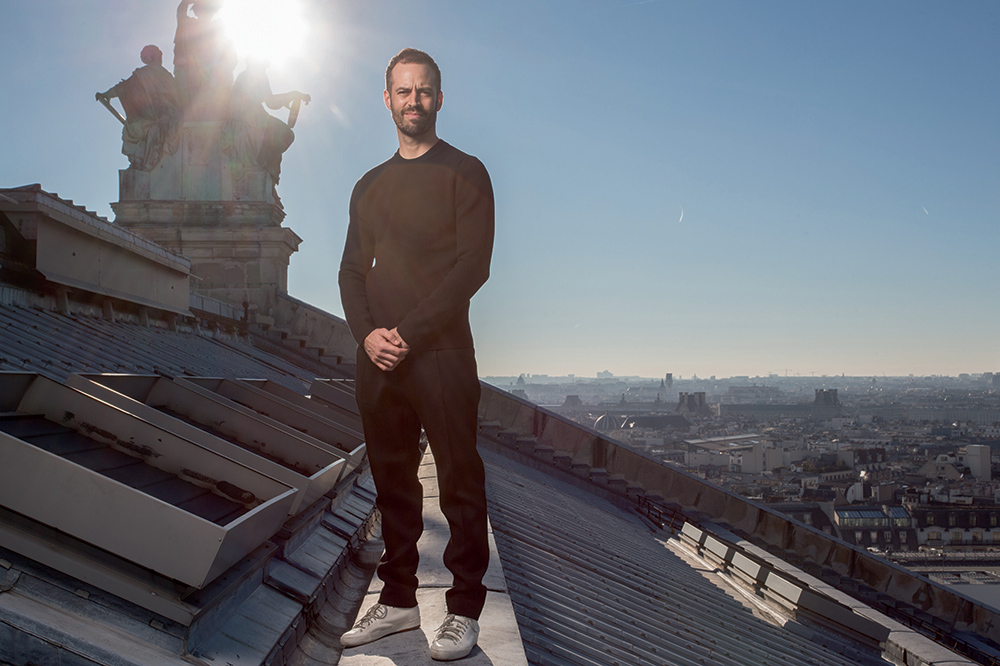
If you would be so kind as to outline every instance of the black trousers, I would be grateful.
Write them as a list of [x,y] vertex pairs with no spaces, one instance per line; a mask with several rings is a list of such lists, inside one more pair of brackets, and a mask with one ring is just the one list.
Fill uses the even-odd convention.
[[440,492],[440,506],[450,528],[450,537],[442,560],[453,576],[453,584],[446,594],[448,612],[478,619],[486,599],[486,589],[482,582],[489,563],[484,466],[476,448],[478,404],[481,392],[473,349],[455,349],[412,352],[393,371],[385,372],[375,367],[361,347],[357,357],[356,391],[366,439],[368,457],[376,487],[386,551],[377,572],[384,585],[379,602],[392,606],[411,607],[416,605],[418,555],[417,542],[423,530],[422,511],[423,491],[417,475],[421,456],[419,441],[422,426],[434,455]]

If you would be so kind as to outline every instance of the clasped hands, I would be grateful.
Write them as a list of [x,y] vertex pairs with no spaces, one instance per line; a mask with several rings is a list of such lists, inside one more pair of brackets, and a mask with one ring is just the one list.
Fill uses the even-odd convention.
[[366,338],[363,345],[366,352],[371,360],[380,370],[391,371],[404,359],[410,350],[409,346],[399,335],[396,328],[389,330],[382,328],[376,328]]

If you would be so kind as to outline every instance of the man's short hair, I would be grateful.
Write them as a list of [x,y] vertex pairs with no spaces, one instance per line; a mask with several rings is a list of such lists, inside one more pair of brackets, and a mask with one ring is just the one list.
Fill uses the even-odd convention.
[[154,63],[161,64],[162,62],[162,52],[156,45],[146,45],[141,51],[140,58],[143,63],[149,65]]
[[430,55],[422,51],[411,48],[405,48],[390,59],[385,73],[386,85],[386,90],[390,91],[390,85],[391,73],[394,67],[398,64],[422,64],[430,67],[434,74],[436,80],[437,92],[441,92],[441,73],[439,67]]

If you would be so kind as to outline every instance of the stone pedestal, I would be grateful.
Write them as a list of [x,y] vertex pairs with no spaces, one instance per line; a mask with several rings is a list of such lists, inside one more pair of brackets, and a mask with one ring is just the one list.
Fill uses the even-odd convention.
[[291,254],[297,250],[301,240],[290,228],[231,228],[181,227],[170,229],[157,226],[132,225],[132,230],[163,246],[191,258],[192,290],[242,308],[245,301],[255,312],[272,317],[277,307],[278,294],[287,292],[287,271]]
[[[234,179],[228,159],[220,147],[223,125],[222,121],[188,121],[183,124],[181,147],[174,155],[167,155],[150,171],[128,169],[120,171],[120,195],[118,204],[161,204],[181,202],[222,202],[268,204],[281,211],[280,203],[277,199],[271,177],[262,169],[247,169],[241,180]],[[152,206],[150,210],[158,210],[161,206]],[[163,216],[152,212],[154,218]],[[282,212],[276,223],[284,217]]]
[[221,149],[222,121],[189,121],[184,124],[180,149],[147,172],[130,169],[120,171],[120,201],[111,204],[116,216],[115,222],[169,249],[189,257],[194,278],[193,290],[242,308],[246,302],[259,314],[270,316],[276,308],[277,294],[287,292],[287,270],[291,254],[297,250],[301,240],[291,229],[281,226],[285,213],[276,195],[273,180],[263,169],[247,169],[240,180],[234,179],[226,157]]

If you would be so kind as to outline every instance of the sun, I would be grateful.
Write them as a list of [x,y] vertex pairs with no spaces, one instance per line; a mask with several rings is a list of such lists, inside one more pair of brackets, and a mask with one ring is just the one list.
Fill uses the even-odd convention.
[[272,65],[278,66],[295,60],[304,53],[309,34],[309,25],[301,0],[225,0],[219,17],[224,23],[238,55],[242,58],[251,57],[268,60]]

